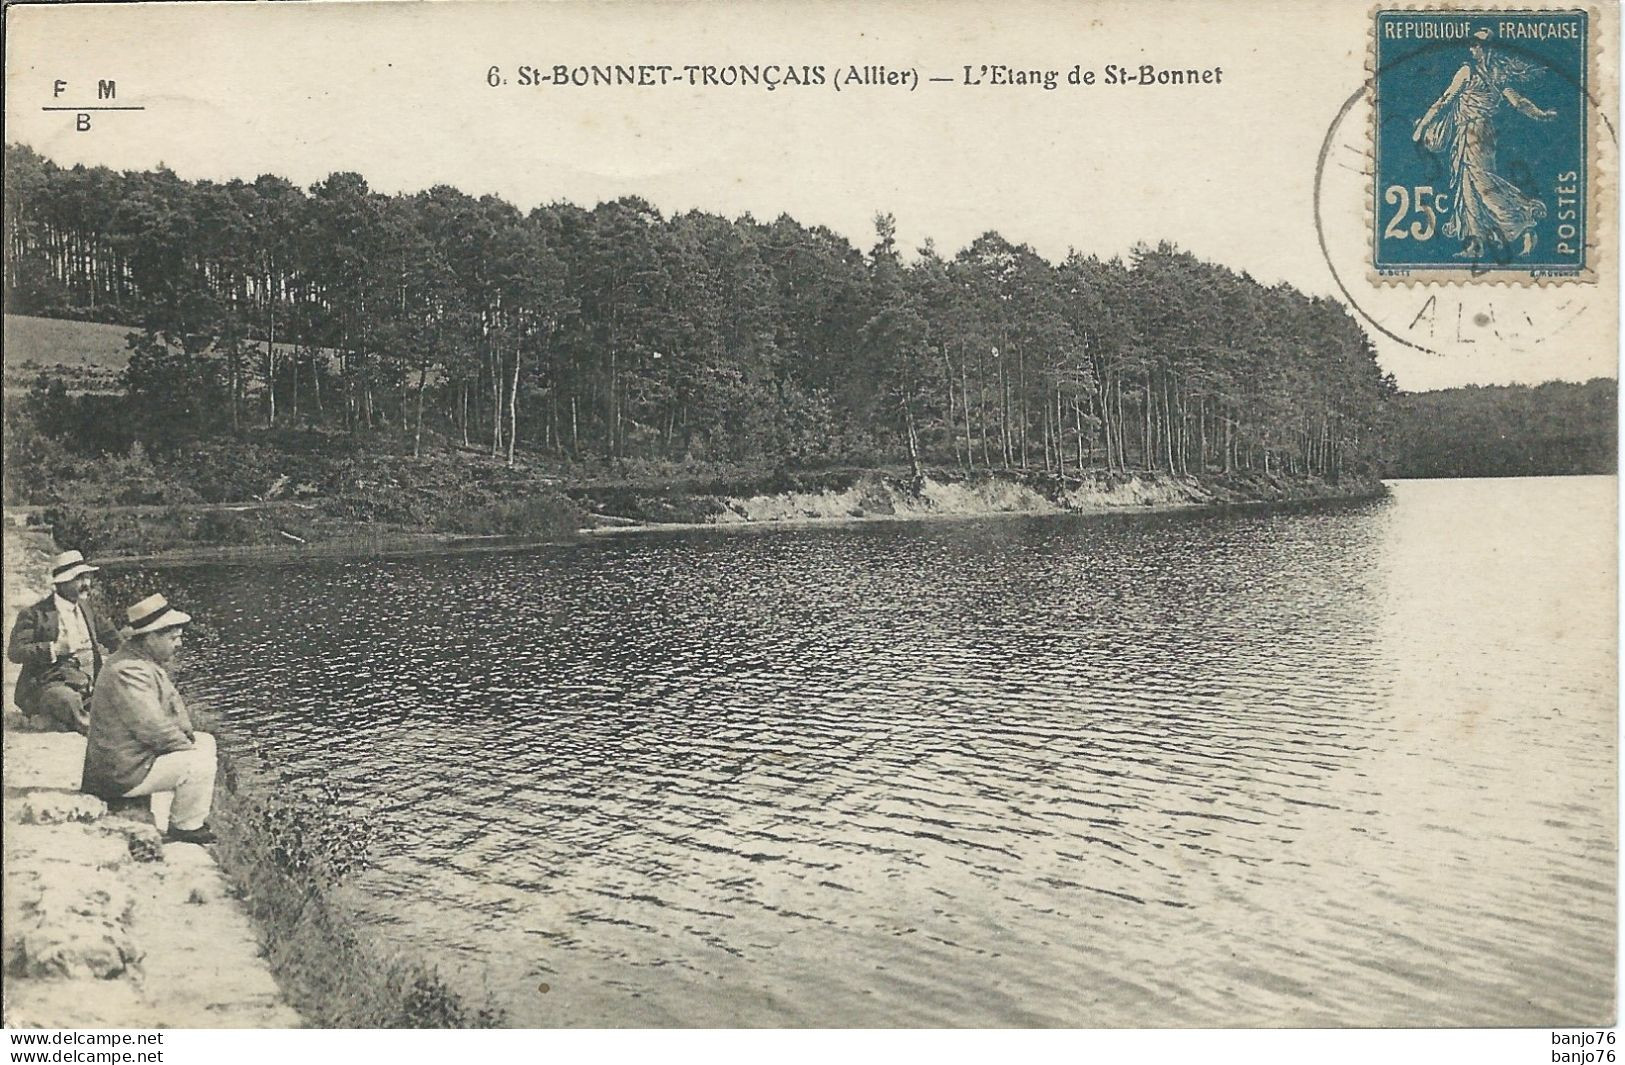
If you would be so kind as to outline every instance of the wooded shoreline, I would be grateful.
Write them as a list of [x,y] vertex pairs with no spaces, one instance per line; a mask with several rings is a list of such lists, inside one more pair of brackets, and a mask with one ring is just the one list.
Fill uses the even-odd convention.
[[[1382,406],[1395,390],[1359,324],[1342,305],[1199,258],[1151,235],[1122,259],[1073,252],[1057,263],[991,229],[957,251],[900,245],[895,217],[879,211],[868,250],[819,224],[782,215],[770,221],[689,211],[668,216],[634,195],[586,208],[565,202],[522,207],[444,186],[386,196],[356,173],[338,172],[306,189],[274,175],[218,182],[182,180],[172,172],[64,167],[17,143],[7,150],[7,308],[16,314],[130,326],[117,386],[132,401],[120,410],[76,411],[77,449],[108,454],[309,424],[374,438],[419,456],[440,442],[482,447],[512,467],[530,456],[561,463],[892,462],[1026,470],[1159,469],[1178,476],[1215,469],[1341,477],[1376,464]],[[43,417],[42,430],[60,435],[60,420]]]

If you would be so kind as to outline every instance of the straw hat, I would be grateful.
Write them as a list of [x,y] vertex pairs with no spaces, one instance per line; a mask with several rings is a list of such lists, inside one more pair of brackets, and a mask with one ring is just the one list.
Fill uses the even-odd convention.
[[192,620],[190,615],[173,608],[162,594],[155,594],[129,607],[127,612],[130,635],[137,635],[165,630],[186,625]]
[[86,563],[80,551],[71,550],[59,554],[53,561],[51,570],[53,583],[65,583],[85,574],[99,571],[99,567]]

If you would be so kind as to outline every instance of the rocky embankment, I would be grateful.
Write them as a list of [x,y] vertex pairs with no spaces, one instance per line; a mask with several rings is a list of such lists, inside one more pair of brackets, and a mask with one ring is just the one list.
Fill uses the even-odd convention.
[[[209,851],[196,845],[163,843],[142,803],[114,813],[100,800],[78,792],[85,740],[76,734],[20,732],[11,696],[16,670],[8,664],[5,687],[4,792],[3,1023],[8,1027],[82,1028],[89,1027],[144,1028],[298,1027],[301,1018],[287,1006],[262,956],[258,937]],[[7,633],[18,610],[44,593],[38,580],[50,552],[49,540],[13,529],[5,537],[5,625]]]

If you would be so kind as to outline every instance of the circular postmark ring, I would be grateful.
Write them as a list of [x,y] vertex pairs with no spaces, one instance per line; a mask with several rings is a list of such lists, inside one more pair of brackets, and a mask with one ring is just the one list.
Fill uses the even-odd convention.
[[[1355,263],[1369,265],[1374,211],[1375,97],[1379,77],[1374,73],[1344,100],[1326,130],[1316,162],[1312,202],[1317,244],[1339,294],[1380,335],[1419,354],[1444,358],[1510,353],[1528,360],[1544,340],[1570,329],[1591,303],[1610,302],[1598,292],[1605,286],[1561,278],[1562,284],[1547,284],[1545,277],[1519,282],[1486,269],[1467,280],[1418,272],[1377,283]],[[1374,108],[1364,119],[1357,144],[1342,143],[1341,148],[1361,153],[1359,199],[1347,200],[1348,187],[1328,192],[1328,177],[1341,141],[1349,137],[1349,119],[1364,102]],[[1603,86],[1581,84],[1557,66],[1544,66],[1580,91],[1590,112],[1582,121],[1592,123],[1617,159],[1618,136],[1604,100]],[[1587,241],[1599,267],[1613,269],[1606,252],[1618,242],[1598,222],[1589,228]],[[1394,60],[1393,67],[1461,48],[1459,41],[1426,45]],[[1447,291],[1455,303],[1450,320],[1454,335],[1440,327],[1440,299]],[[1594,157],[1586,161],[1592,172],[1591,201],[1596,204],[1603,168]],[[1349,214],[1339,219],[1329,207],[1330,203],[1348,202]],[[1547,304],[1545,315],[1531,313],[1530,304]],[[1536,372],[1513,367],[1513,376],[1534,376]],[[1335,165],[1351,172],[1354,168],[1339,159]],[[1515,44],[1506,44],[1505,51],[1523,53]],[[1566,376],[1560,368],[1540,376]],[[1357,234],[1359,245],[1351,247],[1351,234]]]

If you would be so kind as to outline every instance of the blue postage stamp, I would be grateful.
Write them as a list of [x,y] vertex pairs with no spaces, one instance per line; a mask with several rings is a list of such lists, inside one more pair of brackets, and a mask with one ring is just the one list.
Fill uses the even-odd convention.
[[1452,279],[1581,278],[1589,276],[1587,252],[1591,180],[1588,166],[1591,117],[1588,72],[1591,24],[1586,10],[1378,10],[1375,14],[1373,65],[1374,108],[1372,262],[1374,276],[1440,280]]

